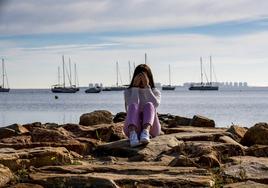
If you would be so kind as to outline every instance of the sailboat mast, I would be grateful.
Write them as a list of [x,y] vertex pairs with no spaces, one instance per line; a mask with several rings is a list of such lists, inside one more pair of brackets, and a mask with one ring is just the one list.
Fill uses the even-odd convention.
[[210,84],[212,84],[212,57],[210,55]]
[[116,63],[116,76],[117,74],[116,86],[118,86],[118,60]]
[[171,87],[171,77],[170,64],[169,65],[169,84]]
[[71,63],[71,58],[69,56],[69,64],[70,78],[70,86],[72,86],[72,76]]
[[79,87],[79,83],[77,71],[76,62],[74,65],[74,80],[75,78],[74,82],[76,87]]
[[65,87],[65,69],[64,56],[62,56],[63,66],[63,87]]
[[201,84],[203,84],[203,76],[202,63],[202,57],[200,57],[200,61],[201,71]]
[[129,71],[129,83],[131,83],[131,68],[130,61],[128,61]]
[[147,64],[147,53],[145,53],[145,64]]
[[60,85],[60,67],[58,65],[58,85]]
[[4,88],[5,87],[4,84],[4,59],[2,57],[2,87]]
[[76,63],[74,63],[74,83],[76,87],[77,85],[77,80],[76,77],[77,79],[76,72]]

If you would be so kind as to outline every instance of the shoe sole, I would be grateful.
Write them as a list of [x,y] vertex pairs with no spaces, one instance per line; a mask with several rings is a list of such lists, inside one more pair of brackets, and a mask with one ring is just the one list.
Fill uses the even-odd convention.
[[133,147],[131,148],[136,147],[141,145],[141,143],[138,143],[136,144],[130,145],[130,147]]
[[151,140],[143,139],[139,141],[143,144],[148,144],[150,141]]

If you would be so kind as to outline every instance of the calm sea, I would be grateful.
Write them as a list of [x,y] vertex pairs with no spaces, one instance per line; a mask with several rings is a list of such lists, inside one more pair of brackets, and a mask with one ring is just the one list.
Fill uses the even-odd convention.
[[[81,114],[102,109],[111,111],[113,114],[124,111],[123,92],[114,91],[106,92],[102,92],[98,94],[86,94],[83,89],[75,94],[56,94],[59,98],[55,100],[55,95],[48,90],[34,89],[25,89],[17,90],[13,89],[8,93],[0,93],[0,126],[5,126],[15,123],[24,124],[38,121],[44,123],[48,122],[63,123],[78,123]],[[195,91],[176,90],[174,91],[162,91],[162,100],[158,112],[163,113],[168,113],[181,116],[189,117],[198,114],[214,119],[218,127],[229,126],[233,123],[249,127],[258,122],[268,122],[268,91],[209,91],[205,92]]]

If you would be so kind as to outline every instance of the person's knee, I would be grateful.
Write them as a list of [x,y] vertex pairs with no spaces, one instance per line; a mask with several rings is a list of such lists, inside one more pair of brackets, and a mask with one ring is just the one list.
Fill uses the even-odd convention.
[[161,128],[159,127],[152,127],[150,131],[150,135],[153,137],[159,136],[161,132]]
[[160,135],[160,131],[153,131],[155,132],[150,132],[150,135],[153,137],[159,136]]
[[130,104],[128,108],[130,109],[134,109],[137,110],[138,108],[138,104],[134,103],[133,103],[131,104]]
[[147,102],[144,106],[144,108],[154,109],[154,106],[152,102]]

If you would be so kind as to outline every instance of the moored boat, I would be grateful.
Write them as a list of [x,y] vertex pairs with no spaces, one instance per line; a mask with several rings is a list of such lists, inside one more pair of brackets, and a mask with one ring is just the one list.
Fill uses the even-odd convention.
[[[63,60],[62,64],[63,68],[62,70],[63,76],[63,82],[61,85],[60,80],[60,68],[58,68],[58,84],[52,86],[51,91],[54,93],[77,93],[75,92],[79,91],[79,87],[76,87],[76,85],[72,85],[71,78],[72,80],[71,75],[71,63],[69,59],[69,61],[70,71],[69,75],[67,71],[67,75],[69,80],[70,86],[66,86],[65,79],[65,67],[64,56],[62,56],[62,62]],[[76,65],[75,68],[75,81],[77,77],[76,72]]]
[[204,83],[203,80],[203,72],[202,57],[200,59],[201,76],[201,82],[199,83],[195,83],[191,84],[189,88],[187,89],[192,90],[209,91],[215,91],[219,90],[219,86],[214,84],[213,85],[212,76],[212,60],[210,55],[210,80],[209,82],[207,78],[207,83]]
[[99,93],[103,90],[102,89],[101,87],[91,87],[87,89],[86,88],[85,93]]
[[162,90],[175,90],[175,86],[172,86],[171,83],[171,77],[170,64],[169,67],[169,85],[164,85],[162,86]]

